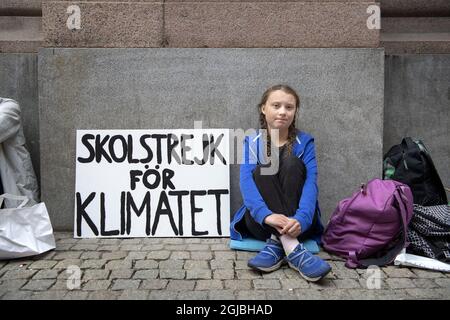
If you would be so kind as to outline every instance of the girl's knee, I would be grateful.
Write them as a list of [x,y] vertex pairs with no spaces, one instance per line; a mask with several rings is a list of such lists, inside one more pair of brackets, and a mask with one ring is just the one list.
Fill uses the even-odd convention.
[[293,170],[298,170],[303,173],[306,173],[306,167],[302,159],[299,158],[294,155],[290,155],[285,159],[283,161],[283,166],[290,171]]

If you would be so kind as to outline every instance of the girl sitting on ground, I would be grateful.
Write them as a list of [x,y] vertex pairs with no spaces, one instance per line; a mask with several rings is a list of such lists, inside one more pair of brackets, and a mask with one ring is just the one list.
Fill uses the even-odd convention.
[[[270,272],[278,269],[286,262],[306,279],[310,281],[318,281],[332,269],[328,263],[306,250],[301,241],[313,238],[319,245],[323,227],[320,220],[320,211],[318,206],[317,167],[313,136],[298,130],[295,125],[300,103],[297,93],[287,85],[276,85],[265,91],[258,107],[261,131],[254,136],[247,136],[244,141],[244,160],[240,167],[240,187],[244,204],[235,215],[231,224],[231,239],[241,240],[246,235],[266,242],[266,246],[253,258],[248,261],[249,267],[265,272]],[[270,172],[269,168],[277,168],[276,173]],[[272,155],[271,150],[276,151]]]

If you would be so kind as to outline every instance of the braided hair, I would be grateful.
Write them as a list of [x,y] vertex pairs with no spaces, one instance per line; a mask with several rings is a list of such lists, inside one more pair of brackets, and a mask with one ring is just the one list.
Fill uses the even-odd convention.
[[[262,112],[262,107],[267,101],[271,93],[275,91],[280,90],[295,97],[296,101],[296,111],[293,120],[288,129],[288,139],[286,147],[287,147],[287,152],[284,153],[286,157],[292,154],[293,146],[297,136],[297,130],[295,126],[296,120],[297,115],[300,103],[299,97],[295,91],[290,87],[286,85],[276,85],[267,89],[264,93],[258,106],[260,126],[261,130],[262,129],[268,130],[268,127],[265,116]],[[271,139],[270,134],[267,134],[266,149],[267,157],[271,157]]]

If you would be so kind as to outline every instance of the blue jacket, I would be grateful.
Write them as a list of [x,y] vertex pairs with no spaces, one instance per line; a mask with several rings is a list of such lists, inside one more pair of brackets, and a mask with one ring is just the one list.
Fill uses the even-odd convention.
[[[314,138],[306,132],[299,131],[293,147],[293,154],[299,158],[304,162],[306,169],[306,177],[298,207],[294,217],[300,222],[302,234],[312,227],[312,234],[311,238],[319,244],[321,243],[320,237],[323,232],[323,226],[320,220],[320,210],[318,204],[317,169],[314,142]],[[262,142],[263,144],[262,133],[254,136],[246,136],[244,140],[243,154],[244,158],[243,162],[240,166],[240,189],[244,204],[235,214],[231,222],[230,229],[230,237],[234,240],[242,240],[246,235],[239,232],[236,228],[237,224],[242,220],[247,209],[255,220],[262,225],[265,218],[272,213],[267,206],[258,190],[253,178],[253,172],[259,163],[259,159],[264,159]],[[316,208],[318,212],[319,216],[313,226],[313,219]]]

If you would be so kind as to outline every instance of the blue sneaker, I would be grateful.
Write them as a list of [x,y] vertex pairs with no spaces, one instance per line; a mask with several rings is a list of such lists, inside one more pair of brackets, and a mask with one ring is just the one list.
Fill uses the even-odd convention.
[[325,276],[331,271],[331,267],[328,263],[317,256],[314,255],[306,249],[304,248],[303,244],[299,243],[295,249],[287,256],[287,260],[290,267],[298,271],[306,280],[315,282],[321,279]]
[[284,262],[285,253],[281,243],[272,239],[268,239],[264,248],[254,257],[248,261],[248,266],[255,269],[265,272],[269,272],[274,271],[280,268]]

